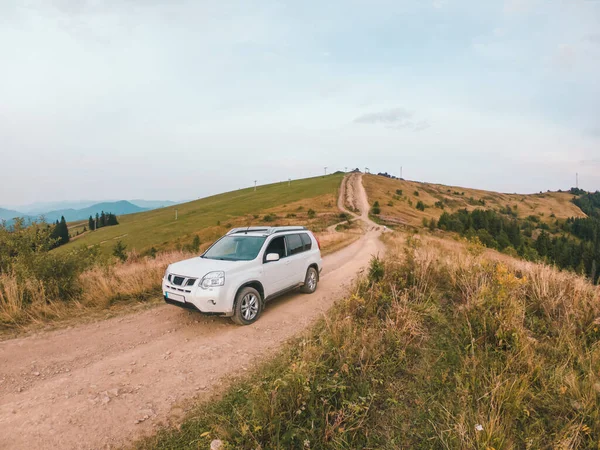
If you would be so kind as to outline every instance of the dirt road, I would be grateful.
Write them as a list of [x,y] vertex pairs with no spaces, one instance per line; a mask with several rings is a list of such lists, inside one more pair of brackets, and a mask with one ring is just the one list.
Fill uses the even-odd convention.
[[371,255],[384,252],[377,226],[368,220],[368,203],[359,174],[353,174],[347,182],[353,188],[342,190],[353,196],[344,203],[358,205],[369,231],[358,241],[338,252],[324,257],[324,273],[316,293],[312,295],[292,294],[269,303],[261,319],[251,326],[241,327],[224,318],[209,318],[167,305],[141,313],[0,343],[0,449],[58,448],[63,449],[93,449],[119,446],[143,435],[152,433],[160,423],[177,423],[190,399],[205,398],[230,375],[240,374],[311,323],[341,297],[358,272],[368,264]]

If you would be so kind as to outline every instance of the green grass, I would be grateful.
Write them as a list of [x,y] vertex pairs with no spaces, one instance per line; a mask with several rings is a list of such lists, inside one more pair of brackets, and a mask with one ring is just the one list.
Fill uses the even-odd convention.
[[598,448],[600,438],[600,306],[597,289],[578,276],[516,261],[501,262],[431,244],[424,246],[412,237],[403,245],[393,245],[385,262],[373,260],[368,276],[312,330],[286,347],[282,353],[245,379],[234,384],[221,398],[200,406],[176,429],[165,429],[135,445],[141,449],[185,449],[208,448],[212,439],[221,439],[228,449],[304,449],[406,448],[429,449]]
[[[127,250],[143,251],[153,246],[158,249],[167,249],[179,240],[189,237],[203,229],[216,226],[220,222],[222,226],[246,216],[244,226],[249,221],[257,225],[262,225],[261,219],[265,211],[282,205],[328,195],[335,199],[344,174],[333,174],[325,177],[318,177],[291,181],[291,186],[286,182],[260,186],[255,193],[254,188],[243,189],[217,195],[175,206],[135,214],[120,216],[118,226],[101,228],[95,232],[90,232],[55,250],[60,252],[67,251],[79,245],[100,245],[102,253],[109,253],[118,239],[127,245]],[[175,209],[178,209],[178,220],[175,220]],[[259,218],[253,219],[253,214],[259,214]],[[224,232],[225,227],[216,234]],[[335,209],[335,200],[332,205]]]

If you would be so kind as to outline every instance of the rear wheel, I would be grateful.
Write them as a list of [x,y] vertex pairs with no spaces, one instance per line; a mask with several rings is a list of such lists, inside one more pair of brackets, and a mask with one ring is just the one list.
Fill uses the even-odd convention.
[[256,321],[262,312],[263,307],[262,300],[258,291],[250,287],[246,287],[239,291],[236,297],[234,312],[232,319],[234,322],[240,325],[248,325]]
[[313,267],[309,267],[306,273],[304,285],[301,289],[302,292],[310,294],[316,291],[318,283],[318,274],[317,270]]

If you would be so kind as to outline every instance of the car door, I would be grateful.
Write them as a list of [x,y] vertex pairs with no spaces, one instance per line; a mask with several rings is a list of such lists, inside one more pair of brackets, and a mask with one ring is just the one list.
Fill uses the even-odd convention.
[[290,234],[286,236],[286,244],[288,252],[288,257],[286,258],[290,261],[289,268],[289,274],[290,286],[293,285],[304,282],[307,267],[306,262],[306,253],[304,253],[304,243],[301,238],[300,234]]
[[[291,262],[287,256],[286,242],[284,236],[280,236],[274,238],[269,242],[263,255],[263,285],[266,297],[279,292],[287,288],[291,284],[289,279],[290,273],[289,266]],[[281,258],[277,261],[266,261],[266,255],[270,253],[277,253]]]

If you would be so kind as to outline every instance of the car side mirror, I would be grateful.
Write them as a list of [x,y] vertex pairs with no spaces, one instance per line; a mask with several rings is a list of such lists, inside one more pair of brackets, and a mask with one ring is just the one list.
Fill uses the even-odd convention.
[[277,261],[281,258],[280,257],[278,253],[270,253],[266,255],[266,262],[272,262]]

